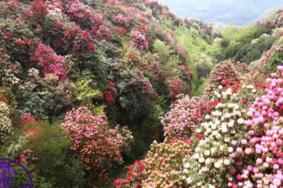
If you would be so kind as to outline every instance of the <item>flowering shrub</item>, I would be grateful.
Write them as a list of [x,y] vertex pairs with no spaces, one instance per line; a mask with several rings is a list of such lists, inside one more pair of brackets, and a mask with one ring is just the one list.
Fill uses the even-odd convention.
[[2,102],[0,102],[0,143],[2,143],[14,132],[14,128],[12,126],[12,122],[9,116],[10,116],[10,110],[6,103]]
[[148,50],[149,46],[149,42],[147,36],[146,37],[147,29],[145,28],[138,28],[134,29],[130,34],[130,37],[132,42],[138,49],[143,50]]
[[184,166],[183,177],[189,187],[220,187],[227,184],[228,172],[233,169],[232,165],[233,161],[232,157],[228,154],[236,149],[232,143],[238,140],[246,138],[245,126],[243,126],[245,119],[245,110],[240,108],[239,104],[239,99],[237,95],[232,93],[232,89],[230,88],[222,92],[215,91],[215,100],[221,100],[214,108],[211,113],[211,115],[206,115],[205,120],[196,131],[205,135],[204,138],[196,146],[193,150],[192,156],[184,158]]
[[78,34],[75,38],[73,46],[73,49],[72,49],[76,56],[83,58],[84,58],[84,53],[89,53],[94,51],[96,46],[89,32],[90,31],[84,30],[79,33]]
[[116,179],[114,183],[116,188],[127,188],[131,187],[138,188],[142,188],[142,186],[141,182],[144,178],[144,166],[142,161],[135,161],[134,164],[130,165],[127,173],[127,177],[124,179]]
[[165,137],[188,138],[191,136],[192,132],[194,132],[198,125],[203,122],[205,116],[209,113],[211,108],[209,104],[207,99],[204,97],[194,97],[184,96],[183,98],[179,99],[171,106],[171,110],[167,113],[161,118],[161,122],[164,128],[164,135]]
[[283,174],[282,170],[283,166],[283,139],[282,116],[282,103],[283,99],[281,95],[283,87],[282,82],[283,70],[283,66],[279,66],[277,74],[273,73],[270,78],[266,79],[269,85],[265,90],[265,94],[257,98],[256,99],[251,108],[249,113],[250,119],[246,121],[246,124],[249,129],[248,133],[249,135],[248,139],[244,142],[234,143],[240,148],[231,154],[240,165],[237,169],[237,172],[234,177],[229,183],[229,187],[267,187],[278,188],[283,186]]
[[183,93],[184,89],[184,85],[183,81],[180,79],[181,78],[177,76],[175,77],[171,80],[169,82],[169,89],[170,87],[169,97],[174,100],[176,99],[178,95]]
[[66,11],[67,13],[71,18],[74,21],[78,24],[82,26],[82,28],[88,28],[91,32],[94,37],[96,36],[100,29],[100,27],[104,25],[104,22],[103,15],[99,13],[94,13],[93,9],[88,5],[85,4],[79,0],[72,0],[67,2]]
[[44,74],[53,74],[57,76],[58,76],[59,79],[63,81],[67,79],[67,70],[65,60],[62,56],[58,56],[54,51],[53,49],[49,47],[42,43],[39,43],[34,53],[32,54],[31,59],[33,61],[37,63],[41,66],[43,67]]
[[111,129],[108,125],[106,117],[102,116],[96,116],[92,115],[91,111],[85,107],[81,107],[71,111],[66,114],[64,122],[60,126],[69,134],[72,144],[71,149],[77,153],[83,165],[95,175],[101,178],[105,178],[108,170],[116,164],[122,163],[121,148],[124,141],[122,136],[118,133],[116,129]]
[[240,82],[236,71],[234,68],[232,63],[228,61],[223,61],[215,66],[211,72],[210,75],[210,79],[208,85],[205,90],[205,94],[209,96],[211,96],[211,93],[218,88],[219,85],[223,86],[225,88],[234,87],[236,92],[239,86],[239,82]]
[[146,178],[142,181],[142,187],[183,187],[184,183],[182,179],[182,160],[184,157],[189,155],[190,150],[190,146],[188,142],[176,140],[168,141],[161,143],[154,142],[151,146],[150,150],[147,154],[146,158],[144,160],[145,174],[144,172]]
[[131,24],[132,20],[128,17],[122,14],[123,13],[117,13],[119,14],[115,15],[113,19],[114,23],[116,23],[116,24],[121,26],[126,29],[128,29]]
[[108,89],[103,92],[103,96],[105,101],[108,105],[113,105],[115,103],[115,99],[118,95],[118,91],[117,90],[114,82],[109,82],[108,84],[108,88],[110,89]]
[[30,6],[30,10],[28,10],[27,14],[33,18],[35,22],[36,21],[38,22],[43,20],[40,20],[46,17],[44,16],[46,16],[48,12],[47,7],[47,3],[44,1],[40,0],[36,0],[32,2]]

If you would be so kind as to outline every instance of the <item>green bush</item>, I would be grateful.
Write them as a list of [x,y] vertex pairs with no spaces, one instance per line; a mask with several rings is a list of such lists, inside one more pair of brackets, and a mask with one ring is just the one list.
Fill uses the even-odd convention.
[[221,46],[223,55],[219,60],[231,59],[234,61],[240,61],[248,63],[259,58],[260,58],[262,52],[270,48],[275,41],[275,38],[271,36],[266,37],[263,34],[268,32],[266,28],[262,26],[256,25],[250,25],[241,28],[233,27],[228,27],[222,30],[222,34],[223,38],[221,42]]
[[159,40],[156,40],[153,45],[153,47],[154,51],[160,55],[162,61],[163,61],[167,60],[170,54],[170,50],[168,46],[163,42]]
[[267,66],[267,71],[270,72],[275,72],[277,68],[277,66],[282,64],[283,60],[283,55],[282,51],[275,51],[271,57],[268,61]]
[[[36,173],[36,181],[42,182],[43,180],[48,182],[45,184],[50,184],[54,187],[66,188],[73,187],[86,187],[85,183],[86,181],[84,177],[85,175],[82,167],[79,161],[73,158],[70,148],[70,144],[69,140],[62,130],[56,125],[51,125],[45,122],[41,122],[31,125],[35,127],[39,126],[41,129],[37,137],[33,139],[28,143],[26,147],[30,149],[37,154],[37,159],[33,162],[37,168]],[[35,185],[36,187],[40,187],[40,185]]]

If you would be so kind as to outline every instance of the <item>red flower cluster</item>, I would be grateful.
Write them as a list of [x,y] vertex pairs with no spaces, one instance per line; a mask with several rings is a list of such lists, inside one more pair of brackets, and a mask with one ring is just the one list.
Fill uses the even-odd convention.
[[40,42],[35,51],[32,55],[31,58],[31,60],[35,62],[39,65],[43,67],[44,74],[53,74],[57,76],[58,76],[59,79],[63,81],[67,79],[67,70],[65,62],[65,60],[62,56],[58,56],[54,50],[50,47]]
[[131,187],[136,188],[140,188],[142,187],[142,183],[141,183],[143,179],[144,173],[144,169],[143,162],[138,160],[139,161],[135,161],[134,164],[130,165],[127,173],[127,177],[124,179],[117,179],[114,183],[116,188],[127,188]]
[[25,38],[24,40],[17,38],[12,42],[12,43],[17,46],[30,46],[32,43],[30,39]]
[[240,89],[241,85],[240,83],[235,81],[236,80],[229,79],[225,79],[220,82],[221,84],[224,88],[224,89],[231,88],[232,88],[233,93],[237,93]]
[[268,88],[268,85],[261,83],[256,83],[255,86],[256,88],[260,88],[263,89]]
[[115,99],[118,95],[118,91],[117,90],[114,82],[109,82],[108,85],[108,89],[103,92],[104,101],[109,105],[113,105],[115,103]]
[[33,117],[31,113],[24,113],[22,117],[22,121],[25,123],[31,123],[39,121],[37,119]]
[[42,18],[46,16],[48,11],[47,9],[47,5],[45,1],[39,0],[34,1],[31,5],[31,11],[33,15],[34,16]]
[[213,100],[215,101],[211,101],[209,104],[211,107],[212,108],[216,106],[220,103],[222,102],[219,100]]

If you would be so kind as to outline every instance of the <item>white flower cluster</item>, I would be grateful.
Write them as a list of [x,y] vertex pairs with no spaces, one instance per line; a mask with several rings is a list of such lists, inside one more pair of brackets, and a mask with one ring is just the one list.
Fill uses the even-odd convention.
[[6,103],[2,102],[0,102],[0,143],[1,143],[6,139],[12,134],[13,134],[14,130],[12,126],[12,123],[9,117],[10,113],[10,110]]
[[246,110],[241,110],[241,109],[237,102],[237,95],[232,93],[230,89],[228,89],[220,93],[214,93],[225,100],[218,104],[217,104],[211,114],[206,116],[205,120],[197,130],[198,133],[202,133],[204,135],[204,139],[199,142],[190,157],[183,160],[183,178],[191,188],[196,185],[196,187],[206,187],[217,186],[223,183],[218,181],[225,181],[226,173],[233,161],[229,154],[234,151],[233,145],[231,143],[232,140],[239,139],[241,138],[241,132],[246,128],[244,127]]
[[[197,131],[199,132],[203,132],[206,137],[212,137],[218,139],[222,138],[224,133],[225,134],[236,134],[238,124],[239,125],[243,125],[245,121],[242,117],[242,113],[243,114],[247,112],[245,110],[241,110],[239,105],[236,103],[221,103],[216,106],[214,111],[212,111],[211,115],[207,115],[205,118],[206,122],[202,123],[200,127]],[[230,143],[230,140],[225,141]]]

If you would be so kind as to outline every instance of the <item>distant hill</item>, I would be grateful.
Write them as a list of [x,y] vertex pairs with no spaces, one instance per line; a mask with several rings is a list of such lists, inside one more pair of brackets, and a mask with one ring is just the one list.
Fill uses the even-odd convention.
[[173,0],[157,0],[160,2],[169,7],[171,11],[175,13],[178,16],[189,18],[196,18],[205,21],[217,23],[222,24],[229,24],[242,25],[253,22],[263,17],[267,14],[275,10],[283,7],[283,0]]

